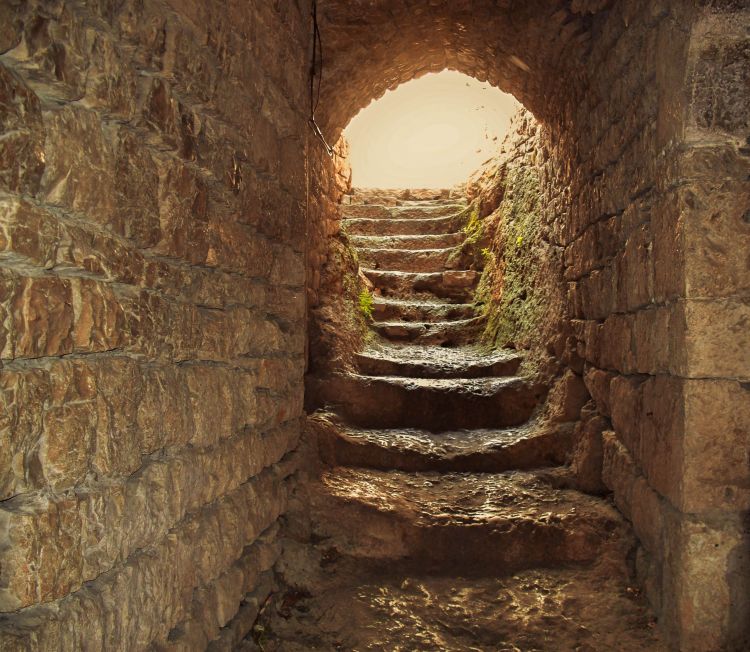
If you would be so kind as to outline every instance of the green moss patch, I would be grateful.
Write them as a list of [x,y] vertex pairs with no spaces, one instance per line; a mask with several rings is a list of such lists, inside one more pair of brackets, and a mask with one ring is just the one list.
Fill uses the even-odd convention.
[[538,263],[535,248],[539,240],[539,231],[541,219],[541,195],[538,174],[534,168],[524,167],[509,171],[504,181],[505,187],[504,198],[499,207],[498,229],[488,250],[482,252],[485,258],[485,267],[477,292],[477,301],[482,304],[487,318],[487,325],[483,335],[483,342],[494,347],[512,346],[526,347],[537,330],[544,305],[537,276]]

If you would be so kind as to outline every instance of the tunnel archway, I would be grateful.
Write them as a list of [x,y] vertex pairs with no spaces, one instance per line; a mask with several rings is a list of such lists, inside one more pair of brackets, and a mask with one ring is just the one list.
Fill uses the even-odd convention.
[[605,3],[574,3],[575,11],[568,2],[553,3],[537,1],[522,4],[490,1],[475,3],[436,2],[415,4],[358,2],[348,3],[320,0],[319,11],[321,33],[325,35],[324,76],[320,106],[321,125],[334,141],[345,125],[358,110],[390,89],[428,72],[452,69],[489,83],[513,95],[541,120],[560,123],[563,95],[574,104],[584,93],[583,58],[589,47],[591,12]]
[[[306,342],[326,308],[325,292],[347,293],[343,283],[320,287],[326,266],[341,269],[352,262],[335,242],[340,229],[339,200],[348,180],[341,156],[330,159],[309,129],[310,2],[11,0],[0,4],[0,644],[14,650],[242,649],[263,634],[253,626],[278,581],[282,540],[305,531],[304,468],[311,458],[304,442]],[[539,148],[532,151],[538,166],[547,240],[562,288],[549,329],[549,352],[586,386],[599,424],[583,433],[602,446],[600,475],[637,535],[636,571],[676,649],[690,651],[749,649],[750,399],[750,291],[749,8],[744,0],[352,0],[319,0],[325,60],[319,123],[332,142],[354,113],[385,90],[430,70],[455,68],[515,94],[542,124]]]
[[[639,573],[669,635],[684,649],[700,649],[708,641],[744,640],[743,626],[726,615],[739,609],[734,581],[744,586],[739,559],[748,544],[736,501],[698,496],[702,482],[692,469],[701,464],[696,453],[717,431],[693,420],[690,407],[713,394],[714,410],[741,389],[732,378],[746,376],[739,363],[729,375],[699,358],[700,305],[709,300],[719,320],[712,330],[733,331],[742,308],[725,304],[723,291],[696,280],[704,271],[697,252],[684,244],[702,236],[696,214],[710,209],[711,191],[704,195],[691,219],[685,220],[683,195],[718,172],[696,164],[693,149],[727,158],[726,174],[740,168],[743,120],[722,126],[700,114],[701,89],[694,86],[698,63],[710,47],[707,38],[728,15],[717,9],[671,2],[655,7],[647,3],[577,2],[426,2],[402,3],[321,1],[318,8],[325,47],[324,79],[317,117],[328,138],[336,139],[355,112],[387,90],[425,73],[449,68],[486,81],[516,96],[542,125],[540,165],[549,242],[561,252],[560,274],[564,288],[556,307],[559,319],[547,333],[548,348],[580,370],[598,411],[612,429],[603,439],[604,479],[642,544]],[[728,439],[717,452],[712,479],[736,497],[737,479],[720,479],[733,463]],[[724,552],[709,561],[694,555],[711,540]],[[704,578],[711,576],[721,597],[706,602]],[[687,527],[688,514],[706,514],[701,529]],[[715,508],[726,514],[725,525],[707,525]],[[735,224],[742,211],[730,206],[725,218]]]

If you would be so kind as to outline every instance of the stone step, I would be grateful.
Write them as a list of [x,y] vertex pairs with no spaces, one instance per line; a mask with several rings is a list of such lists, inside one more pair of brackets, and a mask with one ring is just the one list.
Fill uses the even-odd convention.
[[478,273],[472,270],[453,270],[442,272],[427,273],[423,272],[408,272],[362,269],[363,272],[383,295],[389,297],[406,297],[411,295],[428,294],[462,303],[469,303],[473,296],[473,290],[479,278]]
[[456,346],[475,341],[485,323],[483,316],[462,320],[435,322],[411,322],[403,321],[373,322],[371,327],[375,332],[391,341],[402,342],[409,342],[427,345]]
[[371,248],[357,248],[358,257],[361,265],[367,268],[411,272],[439,272],[456,268],[461,261],[461,251],[459,247],[417,250],[407,249],[381,248],[377,249]]
[[352,246],[362,249],[404,249],[417,250],[449,248],[459,246],[464,240],[466,236],[461,231],[451,233],[423,235],[397,235],[389,236],[367,235],[350,235],[349,239]]
[[346,219],[410,219],[414,218],[421,219],[459,215],[466,208],[465,204],[438,202],[440,203],[426,202],[410,202],[395,206],[388,206],[376,204],[356,204],[342,205],[341,210],[342,216]]
[[593,562],[611,542],[614,533],[625,535],[628,529],[619,513],[609,503],[573,490],[557,489],[540,473],[516,471],[500,473],[413,473],[344,467],[336,467],[322,472],[317,485],[310,488],[318,537],[325,537],[338,553],[357,558],[387,560],[395,564],[401,562],[413,571],[498,576],[526,568]]
[[316,413],[308,419],[308,432],[314,432],[320,457],[328,466],[351,466],[383,470],[461,472],[496,472],[531,469],[564,464],[572,443],[573,424],[551,426],[532,424],[516,428],[460,430],[437,433],[411,428],[367,429],[346,425],[332,414]]
[[469,319],[476,316],[476,310],[473,304],[460,304],[448,303],[438,300],[429,301],[409,300],[375,296],[373,300],[373,306],[372,317],[377,321],[420,321],[424,322],[447,321],[455,319]]
[[451,430],[481,428],[496,428],[520,425],[530,419],[542,393],[539,387],[519,377],[463,379],[431,379],[394,376],[367,376],[356,374],[334,374],[324,377],[308,377],[306,387],[307,409],[326,406],[353,425],[371,428],[420,428],[436,432]]
[[400,376],[420,378],[470,378],[512,376],[517,373],[523,358],[514,352],[500,351],[485,353],[471,347],[449,348],[437,346],[405,345],[398,346],[382,344],[370,347],[356,356],[356,362],[359,372],[364,375],[377,376]]
[[456,217],[452,216],[424,218],[384,219],[359,218],[342,220],[342,225],[346,233],[350,235],[422,235],[451,233],[457,231],[460,226]]
[[[305,547],[293,541],[286,542],[285,575],[298,581],[270,597],[256,630],[264,632],[264,649],[291,652],[328,652],[335,650],[478,652],[667,652],[644,597],[633,589],[623,547],[610,545],[593,565],[567,565],[557,568],[531,568],[496,577],[451,574],[449,570],[430,574],[411,572],[401,564],[339,555],[328,539],[322,538],[313,546]],[[247,652],[258,650],[253,644]]]
[[438,203],[457,203],[466,204],[467,200],[463,194],[451,189],[392,189],[354,188],[350,194],[344,196],[342,201],[347,204],[372,204],[393,205]]

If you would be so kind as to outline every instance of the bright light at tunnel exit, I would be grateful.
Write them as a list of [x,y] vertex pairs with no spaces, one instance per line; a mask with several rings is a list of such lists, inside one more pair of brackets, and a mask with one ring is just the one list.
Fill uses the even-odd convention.
[[446,188],[462,182],[486,160],[497,153],[508,128],[511,117],[520,105],[515,98],[486,83],[454,71],[442,71],[404,84],[363,109],[350,123],[344,132],[349,144],[354,186],[389,188]]

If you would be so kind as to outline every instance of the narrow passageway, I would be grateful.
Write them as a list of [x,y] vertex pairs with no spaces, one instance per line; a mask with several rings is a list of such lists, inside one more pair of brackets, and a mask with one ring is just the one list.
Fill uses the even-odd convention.
[[[0,3],[0,652],[185,652],[381,650],[749,652],[750,646],[750,10],[749,0],[6,0]],[[386,179],[363,173],[369,160],[388,170]],[[375,188],[454,188],[461,191],[382,191]]]
[[473,301],[478,272],[461,268],[463,198],[404,199],[368,194],[344,208],[344,228],[358,253],[361,267],[373,286],[371,338],[356,358],[357,370],[320,380],[313,390],[325,406],[310,419],[311,444],[317,447],[319,463],[310,471],[310,529],[287,541],[279,571],[286,585],[266,606],[255,630],[255,640],[263,650],[661,650],[653,621],[639,592],[630,586],[629,555],[634,543],[629,527],[609,501],[566,488],[566,437],[541,423],[538,415],[546,390],[522,370],[522,355],[512,350],[487,351],[476,344],[482,321]]

